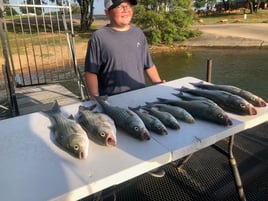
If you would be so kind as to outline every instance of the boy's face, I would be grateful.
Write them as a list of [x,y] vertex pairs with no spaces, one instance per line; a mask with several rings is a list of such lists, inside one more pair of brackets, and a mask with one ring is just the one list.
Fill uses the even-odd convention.
[[129,1],[123,1],[122,3],[114,8],[110,9],[106,9],[105,12],[108,17],[109,17],[111,24],[112,28],[113,27],[121,28],[128,27],[130,23],[133,16],[133,10],[132,6]]

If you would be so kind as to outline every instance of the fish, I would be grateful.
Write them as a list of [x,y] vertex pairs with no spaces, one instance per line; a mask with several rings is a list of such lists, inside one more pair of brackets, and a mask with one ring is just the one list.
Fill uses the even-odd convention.
[[57,101],[55,101],[51,109],[44,111],[43,112],[48,115],[48,116],[52,122],[52,126],[50,127],[53,133],[56,142],[61,146],[69,153],[79,159],[86,159],[88,156],[89,145],[89,141],[88,137],[86,133],[83,129],[73,118],[73,117],[69,119],[62,115],[61,112],[59,105]]
[[260,97],[256,95],[249,91],[241,89],[241,88],[235,86],[229,85],[221,85],[211,84],[207,84],[203,82],[198,82],[200,83],[190,83],[194,86],[198,88],[206,89],[211,90],[219,90],[226,91],[233,94],[237,95],[243,98],[253,105],[253,106],[260,107],[264,107],[267,105],[263,98]]
[[78,114],[77,121],[87,133],[89,139],[101,145],[107,146],[108,147],[112,147],[116,146],[117,142],[116,133],[116,127],[114,121],[107,115],[103,113],[97,112],[93,112],[92,109],[97,105],[92,105],[91,107],[87,107],[80,105],[79,108]]
[[[216,104],[211,102],[212,101],[200,100],[183,100],[159,98],[157,98],[161,104],[162,103],[178,106],[183,108],[190,112],[193,117],[203,120],[204,120],[221,125],[227,126],[231,126],[232,125],[232,121],[231,120],[228,116],[225,111]],[[172,94],[175,95],[177,94]]]
[[194,123],[195,120],[194,119],[192,115],[187,111],[185,109],[178,106],[174,106],[166,104],[162,104],[152,103],[146,102],[146,104],[157,108],[161,111],[169,112],[171,114],[176,118],[179,120],[181,120],[188,123]]
[[217,105],[215,102],[205,97],[201,96],[197,96],[184,92],[179,91],[181,92],[177,94],[173,94],[175,93],[172,94],[182,99],[183,100],[202,100],[210,103],[211,104],[215,104]]
[[160,111],[157,109],[152,108],[152,107],[148,105],[146,106],[142,106],[142,109],[148,112],[152,115],[158,118],[165,126],[170,128],[173,129],[180,129],[180,126],[178,122],[175,117],[171,114],[167,112],[161,111]]
[[122,129],[135,138],[143,141],[146,140],[150,140],[150,136],[149,132],[141,118],[134,112],[127,108],[120,107],[118,106],[114,106],[110,104],[106,101],[108,98],[103,96],[98,96],[94,98],[96,99],[96,101],[100,104],[102,108],[104,113],[111,117],[114,121],[116,126],[120,127]]
[[229,112],[240,115],[256,115],[257,111],[253,105],[241,97],[225,91],[219,90],[196,89],[192,89],[183,87],[179,89],[178,90],[182,92],[186,92],[197,96],[202,96],[207,98],[213,101],[214,102],[223,109]]
[[140,107],[136,108],[133,108],[129,107],[129,109],[133,111],[141,118],[145,125],[147,129],[152,131],[158,134],[163,135],[167,135],[168,133],[166,126],[156,117],[152,115],[147,112],[138,111]]

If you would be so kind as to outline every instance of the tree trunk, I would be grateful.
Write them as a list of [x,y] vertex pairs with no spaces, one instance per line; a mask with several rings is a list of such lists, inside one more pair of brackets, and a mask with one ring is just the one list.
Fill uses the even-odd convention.
[[93,22],[93,12],[94,6],[93,8],[94,0],[78,0],[78,2],[80,6],[81,19],[80,20],[80,30],[85,32],[86,31],[88,30]]

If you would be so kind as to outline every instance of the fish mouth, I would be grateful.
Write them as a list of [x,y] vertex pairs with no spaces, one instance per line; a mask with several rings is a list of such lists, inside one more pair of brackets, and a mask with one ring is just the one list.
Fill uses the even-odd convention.
[[112,147],[116,146],[116,142],[113,138],[109,137],[106,139],[106,145],[108,146],[112,146],[110,147],[114,146]]
[[226,125],[229,126],[233,125],[232,121],[228,118],[226,121]]
[[87,154],[85,152],[81,151],[78,153],[78,158],[82,160],[86,159],[87,158]]
[[259,101],[259,107],[266,107],[266,102],[263,101]]
[[162,135],[168,135],[168,134],[167,130],[163,129],[161,132]]
[[256,115],[257,114],[257,110],[252,106],[249,106],[249,115]]
[[142,141],[149,140],[150,140],[150,136],[148,132],[144,131],[140,136],[140,138]]

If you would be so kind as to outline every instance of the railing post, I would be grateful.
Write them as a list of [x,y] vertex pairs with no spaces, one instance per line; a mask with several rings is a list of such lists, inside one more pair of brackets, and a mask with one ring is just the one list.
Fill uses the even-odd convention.
[[213,60],[209,59],[207,61],[207,79],[206,77],[207,82],[211,82],[212,70],[212,61]]

